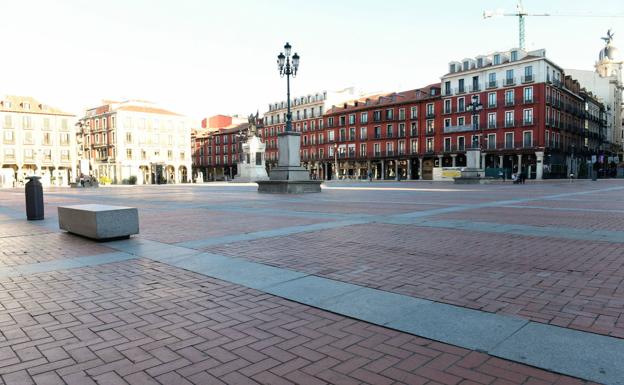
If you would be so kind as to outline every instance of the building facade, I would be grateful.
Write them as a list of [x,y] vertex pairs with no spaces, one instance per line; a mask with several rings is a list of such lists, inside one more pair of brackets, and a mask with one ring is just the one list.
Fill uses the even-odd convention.
[[99,179],[116,183],[129,183],[136,178],[136,183],[141,184],[182,183],[190,182],[191,164],[191,123],[186,117],[159,107],[149,102],[132,100],[120,102],[105,102],[100,106],[87,110],[83,120],[83,131],[81,140],[84,144],[84,158],[89,161],[91,175]]
[[76,157],[75,116],[43,103],[31,97],[6,96],[0,100],[0,126],[2,126],[2,139],[0,143],[0,187],[11,187],[24,184],[25,177],[33,175],[41,176],[41,181],[44,186],[65,186],[76,180]]

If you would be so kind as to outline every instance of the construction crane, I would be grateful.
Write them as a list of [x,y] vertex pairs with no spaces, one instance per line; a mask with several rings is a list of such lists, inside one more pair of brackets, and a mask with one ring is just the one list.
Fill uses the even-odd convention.
[[614,15],[616,14],[608,15],[584,14],[562,14],[558,13],[554,14],[548,13],[528,13],[524,8],[521,0],[518,0],[516,7],[516,12],[510,13],[506,13],[502,10],[498,9],[495,11],[483,11],[483,17],[484,19],[502,16],[513,16],[518,17],[519,25],[519,48],[523,50],[525,49],[525,17],[530,16],[555,16],[578,17],[624,17],[624,15]]

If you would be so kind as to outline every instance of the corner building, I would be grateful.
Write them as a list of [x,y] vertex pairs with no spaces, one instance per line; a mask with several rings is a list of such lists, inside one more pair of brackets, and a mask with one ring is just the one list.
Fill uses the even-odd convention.
[[[578,82],[565,74],[562,68],[546,58],[545,50],[526,52],[518,48],[508,51],[479,56],[449,63],[449,72],[441,78],[442,88],[442,166],[449,166],[452,158],[462,156],[476,137],[482,152],[482,160],[488,176],[496,176],[501,169],[507,173],[522,171],[531,179],[540,179],[547,177],[565,177],[579,163],[577,157],[588,157],[592,149],[585,147],[586,132],[585,127],[586,105]],[[474,100],[482,105],[482,109],[473,115],[469,107]]]
[[0,142],[0,187],[11,187],[21,185],[26,182],[25,177],[34,175],[41,176],[41,183],[45,186],[64,186],[76,181],[76,156],[75,115],[59,110],[28,96],[5,96],[0,101],[0,127],[2,127],[2,138]]
[[191,163],[191,132],[190,123],[186,117],[159,107],[149,102],[132,100],[120,102],[105,102],[100,106],[87,110],[83,119],[84,125],[83,139],[85,148],[84,157],[89,160],[92,175],[98,178],[107,177],[114,183],[123,183],[136,176],[138,184],[190,183]]

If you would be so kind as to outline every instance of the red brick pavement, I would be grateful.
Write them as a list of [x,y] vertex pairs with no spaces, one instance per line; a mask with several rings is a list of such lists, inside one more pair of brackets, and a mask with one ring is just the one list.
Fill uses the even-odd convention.
[[139,260],[64,271],[1,279],[0,304],[0,384],[222,384],[378,384],[385,385],[408,384],[571,385],[580,385],[586,382],[365,323],[151,261]]
[[82,256],[114,252],[118,251],[103,245],[95,243],[86,239],[64,233],[52,232],[44,228],[31,224],[26,224],[21,221],[13,221],[0,224],[0,259],[0,267],[28,264]]
[[205,250],[215,253],[238,257],[392,292],[448,303],[489,312],[511,314],[539,322],[620,337],[624,337],[624,249],[621,244],[499,234],[494,235],[460,230],[418,227],[414,225],[394,225],[374,223],[277,238],[257,240],[210,247]]

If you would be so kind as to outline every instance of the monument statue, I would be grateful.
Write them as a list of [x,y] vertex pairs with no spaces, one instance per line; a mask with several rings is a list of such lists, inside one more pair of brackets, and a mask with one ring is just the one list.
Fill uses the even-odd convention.
[[269,179],[266,169],[265,162],[265,155],[266,145],[260,139],[258,135],[258,127],[261,127],[262,125],[259,119],[259,113],[248,115],[248,123],[247,128],[240,131],[238,137],[242,144],[242,149],[237,167],[237,174],[234,179],[235,182],[253,182]]

